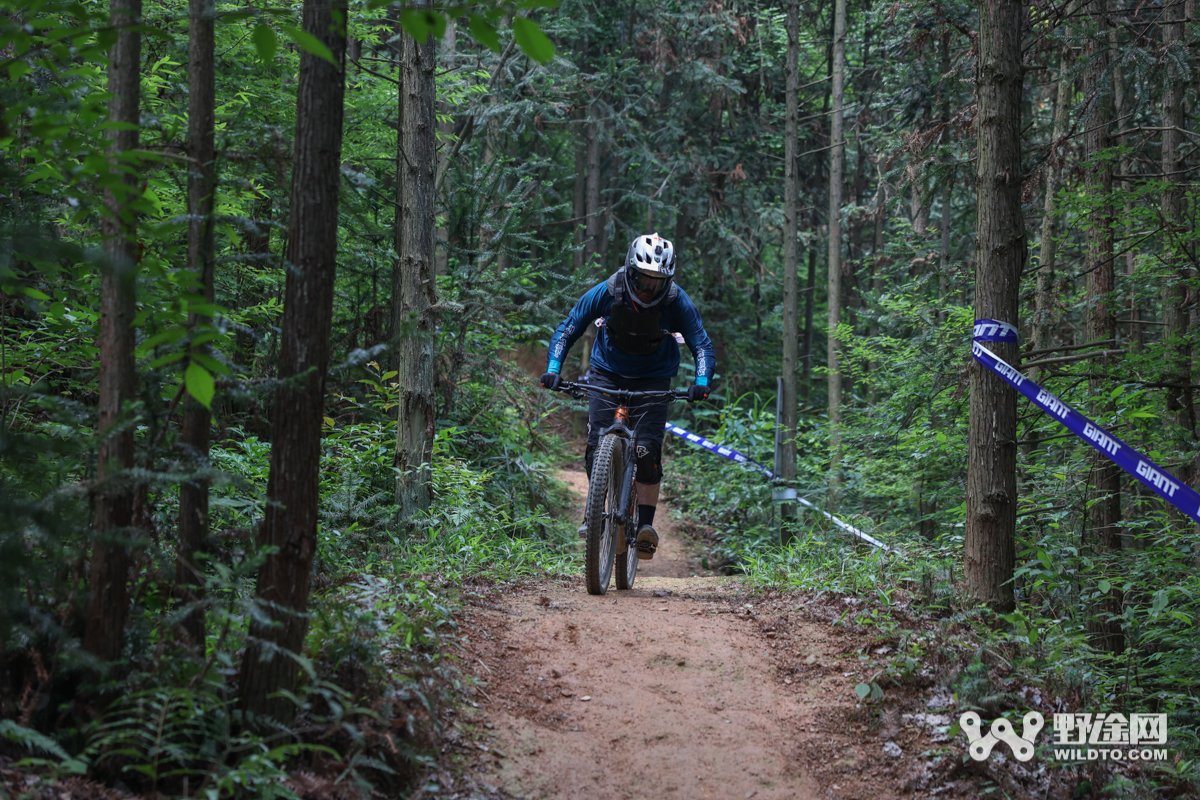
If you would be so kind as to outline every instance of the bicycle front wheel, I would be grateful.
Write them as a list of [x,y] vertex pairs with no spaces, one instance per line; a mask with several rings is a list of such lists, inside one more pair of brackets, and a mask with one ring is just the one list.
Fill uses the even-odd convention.
[[585,559],[585,574],[588,593],[598,595],[605,594],[611,579],[616,553],[616,526],[611,520],[611,515],[618,512],[619,497],[624,470],[625,440],[613,435],[607,435],[601,440],[594,458],[585,515],[586,536]]

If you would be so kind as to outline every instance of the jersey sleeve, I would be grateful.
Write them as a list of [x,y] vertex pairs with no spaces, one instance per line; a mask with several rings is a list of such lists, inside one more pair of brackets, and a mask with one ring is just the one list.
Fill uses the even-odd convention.
[[688,296],[681,291],[680,301],[675,304],[678,309],[677,329],[682,333],[685,342],[695,358],[695,384],[703,386],[709,385],[710,378],[715,374],[716,363],[714,346],[704,328],[698,309]]
[[600,283],[582,296],[573,308],[568,316],[556,329],[549,343],[547,372],[560,373],[563,362],[570,349],[581,336],[589,324],[608,313],[611,309],[612,300],[605,283]]

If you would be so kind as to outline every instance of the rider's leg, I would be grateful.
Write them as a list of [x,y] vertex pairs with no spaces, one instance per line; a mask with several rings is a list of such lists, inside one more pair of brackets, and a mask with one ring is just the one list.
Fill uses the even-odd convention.
[[656,441],[652,438],[639,438],[636,442],[637,453],[635,482],[641,524],[652,524],[659,495],[659,487],[662,475],[661,460],[661,441]]
[[637,491],[637,498],[639,517],[639,528],[637,532],[638,554],[640,558],[652,558],[658,546],[659,538],[653,524],[659,493],[662,474],[661,463],[661,441],[639,438],[636,443],[637,451],[635,486]]
[[652,524],[660,492],[660,483],[646,484],[635,480],[640,521],[645,524]]

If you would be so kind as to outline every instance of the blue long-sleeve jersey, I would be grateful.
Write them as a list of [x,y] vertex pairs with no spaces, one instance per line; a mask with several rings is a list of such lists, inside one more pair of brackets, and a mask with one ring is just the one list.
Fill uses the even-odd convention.
[[[666,335],[657,352],[647,355],[635,355],[620,350],[611,340],[607,327],[600,327],[591,354],[591,366],[610,373],[632,378],[674,378],[678,373],[680,361],[679,347],[673,336]],[[662,308],[661,325],[664,331],[679,331],[695,358],[696,384],[707,385],[715,370],[715,353],[711,342],[704,329],[698,309],[681,287],[676,299]],[[600,318],[609,319],[615,300],[603,281],[583,295],[566,318],[557,328],[549,343],[548,372],[558,373],[569,350],[591,323]]]

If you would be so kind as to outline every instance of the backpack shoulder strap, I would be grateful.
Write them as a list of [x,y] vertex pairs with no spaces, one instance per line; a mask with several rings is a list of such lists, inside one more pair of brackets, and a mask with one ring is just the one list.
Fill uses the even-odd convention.
[[624,266],[615,272],[607,279],[606,283],[608,292],[614,299],[616,305],[622,305],[624,301],[624,289],[625,281],[623,280]]

